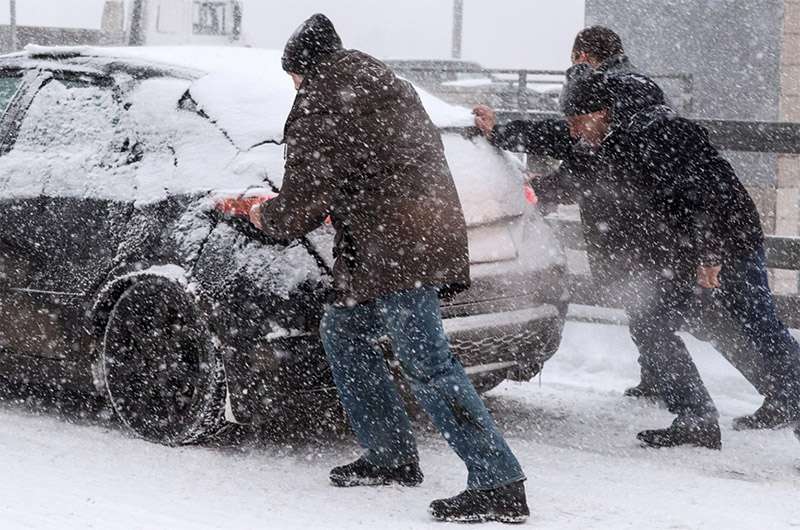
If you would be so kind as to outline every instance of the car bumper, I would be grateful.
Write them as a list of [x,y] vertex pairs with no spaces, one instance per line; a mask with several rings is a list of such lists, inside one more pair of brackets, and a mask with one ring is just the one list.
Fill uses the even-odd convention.
[[490,378],[528,380],[539,372],[542,366],[556,351],[560,342],[564,319],[563,312],[554,304],[542,304],[535,307],[444,319],[444,327],[450,341],[453,352],[465,368],[471,379]]

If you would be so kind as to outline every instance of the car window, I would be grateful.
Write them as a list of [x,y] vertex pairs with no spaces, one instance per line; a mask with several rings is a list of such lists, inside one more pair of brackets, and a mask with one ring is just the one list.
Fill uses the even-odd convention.
[[16,196],[33,196],[41,194],[86,196],[92,194],[92,188],[107,181],[109,169],[115,166],[115,155],[111,149],[120,110],[110,87],[100,86],[87,81],[52,79],[41,88],[21,120],[14,144],[9,152],[0,159],[0,194]]
[[0,114],[4,113],[8,106],[8,105],[18,89],[22,81],[22,77],[15,73],[2,72],[0,75]]

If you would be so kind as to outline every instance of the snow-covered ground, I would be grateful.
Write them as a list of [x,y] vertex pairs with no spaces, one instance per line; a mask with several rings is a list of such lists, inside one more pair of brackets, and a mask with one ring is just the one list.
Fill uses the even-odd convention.
[[[800,527],[800,445],[788,430],[742,434],[729,430],[731,417],[754,410],[761,400],[710,347],[690,338],[690,347],[720,409],[724,425],[722,452],[695,449],[645,450],[636,445],[635,434],[639,429],[666,426],[671,416],[659,407],[620,397],[621,390],[638,378],[633,347],[623,327],[569,322],[561,350],[546,367],[541,379],[526,383],[505,383],[490,394],[488,401],[528,474],[528,497],[533,514],[529,526],[550,529],[698,528],[729,529],[776,529]],[[327,484],[328,468],[357,456],[355,444],[328,433],[313,441],[293,444],[262,442],[235,448],[168,448],[140,441],[100,422],[68,423],[52,414],[37,415],[7,404],[0,407],[0,529],[207,529],[362,528],[403,529],[442,528],[427,517],[427,503],[435,497],[457,493],[463,486],[466,474],[460,462],[438,437],[421,425],[421,458],[427,481],[419,488],[334,489]]]

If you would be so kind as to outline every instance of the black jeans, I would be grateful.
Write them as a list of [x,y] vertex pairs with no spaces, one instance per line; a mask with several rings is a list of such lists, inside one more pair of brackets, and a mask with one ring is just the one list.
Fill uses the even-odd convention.
[[[692,286],[692,294],[684,286],[678,291],[687,293],[688,300],[676,304],[688,330],[702,340],[708,340],[766,398],[800,410],[800,346],[779,318],[773,296],[769,288],[764,249],[758,249],[751,254],[727,261],[723,266],[720,278],[721,288],[712,290],[701,290]],[[660,392],[657,373],[651,369],[652,363],[640,360],[643,383],[654,385]]]
[[665,401],[670,412],[682,416],[693,416],[715,421],[718,416],[717,410],[683,341],[677,334],[683,325],[691,308],[695,294],[694,283],[687,278],[676,278],[662,271],[651,270],[632,273],[620,288],[624,305],[629,318],[629,328],[631,337],[639,352],[639,361],[642,371]]

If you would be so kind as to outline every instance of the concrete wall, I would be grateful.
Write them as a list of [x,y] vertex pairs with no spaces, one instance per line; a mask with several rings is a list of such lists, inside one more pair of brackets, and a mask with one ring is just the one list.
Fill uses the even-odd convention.
[[783,0],[628,0],[586,0],[586,24],[605,24],[621,33],[627,52],[642,69],[657,73],[689,73],[694,75],[694,113],[699,117],[734,119],[774,120],[778,118],[780,61]]

